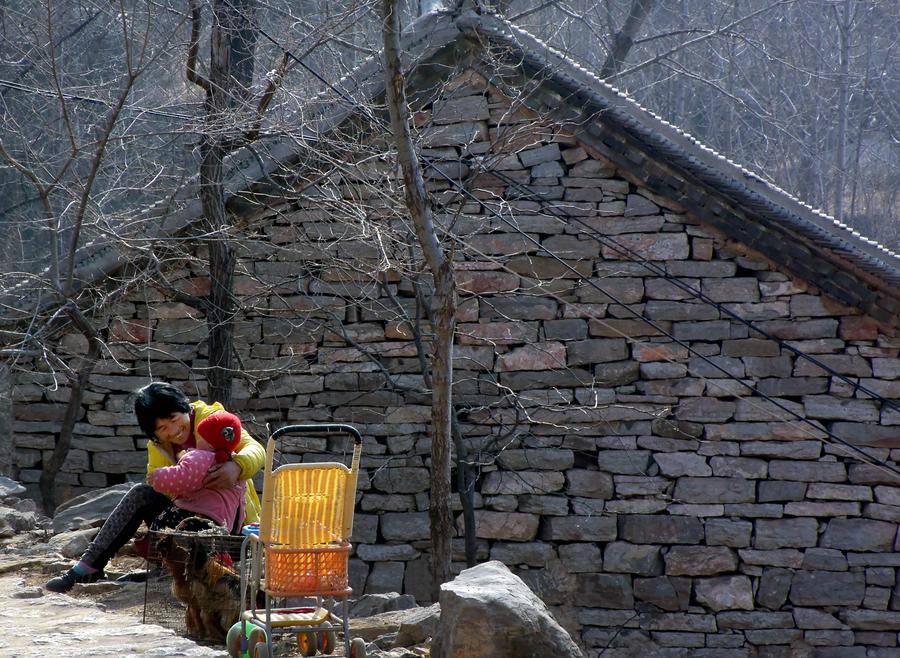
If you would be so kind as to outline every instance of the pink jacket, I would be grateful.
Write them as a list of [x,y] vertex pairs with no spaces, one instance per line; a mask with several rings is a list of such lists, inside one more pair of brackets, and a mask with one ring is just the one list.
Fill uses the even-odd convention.
[[148,482],[156,491],[173,497],[174,504],[183,509],[200,514],[231,530],[237,514],[243,519],[244,498],[246,483],[240,479],[233,487],[226,489],[203,488],[202,483],[211,465],[215,463],[215,452],[197,449],[188,449],[181,456],[175,465],[155,468],[148,476]]

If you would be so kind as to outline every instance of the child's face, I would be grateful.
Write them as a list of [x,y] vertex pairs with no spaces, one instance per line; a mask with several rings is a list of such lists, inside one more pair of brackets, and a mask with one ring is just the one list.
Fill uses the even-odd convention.
[[216,449],[204,439],[200,435],[196,439],[196,447],[201,450],[210,451],[215,451]]
[[156,419],[155,428],[155,436],[161,441],[174,445],[182,445],[188,441],[191,431],[191,427],[190,414],[183,412],[175,412],[166,417]]

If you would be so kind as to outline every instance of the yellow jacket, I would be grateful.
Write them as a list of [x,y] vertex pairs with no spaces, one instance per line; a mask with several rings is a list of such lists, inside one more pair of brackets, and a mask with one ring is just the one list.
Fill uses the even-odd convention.
[[[231,459],[241,467],[240,479],[247,480],[245,503],[245,518],[244,523],[258,522],[261,508],[259,499],[253,483],[249,481],[252,476],[261,469],[265,462],[265,449],[242,428],[240,441]],[[176,463],[176,458],[169,445],[148,441],[147,448],[148,452],[147,475],[157,468],[165,466],[170,466]],[[218,402],[210,404],[200,401],[191,402],[193,417],[193,428],[195,441],[198,435],[196,428],[199,422],[214,412],[224,410],[223,406]]]

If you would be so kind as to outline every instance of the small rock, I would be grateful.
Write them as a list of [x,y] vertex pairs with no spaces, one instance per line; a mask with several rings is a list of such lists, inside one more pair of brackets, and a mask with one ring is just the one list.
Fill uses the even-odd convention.
[[86,529],[60,533],[52,537],[48,543],[49,546],[67,558],[75,559],[79,558],[87,548],[90,542],[97,533],[97,529]]
[[368,617],[385,612],[410,609],[417,607],[416,598],[409,594],[400,594],[396,592],[368,594],[359,598],[349,606],[349,613],[351,618]]
[[125,574],[115,579],[116,582],[121,583],[142,583],[146,582],[148,578],[148,574],[147,570],[137,570]]
[[[45,572],[58,571],[58,562],[42,557],[30,557],[10,560],[4,560],[0,561],[0,575],[11,573],[18,573],[25,569],[37,567],[42,569]],[[71,565],[66,564],[66,568]]]
[[7,500],[6,502],[12,505],[17,510],[21,512],[33,512],[37,514],[39,511],[36,501],[26,498],[27,499],[15,500]]
[[103,580],[92,583],[82,584],[76,584],[75,586],[76,590],[81,591],[87,594],[96,595],[104,594],[110,592],[117,591],[123,587],[122,584],[114,581]]
[[15,533],[33,530],[37,525],[38,519],[36,513],[32,511],[28,512],[22,512],[13,508],[4,506],[0,508],[0,523],[5,527],[11,528]]
[[[366,642],[371,642],[380,637],[391,634],[396,636],[404,623],[422,623],[415,621],[421,618],[423,609],[417,607],[412,609],[389,611],[367,617],[355,618],[351,615],[350,623],[351,637],[362,637]],[[413,633],[412,627],[408,632]]]
[[0,498],[6,498],[10,496],[17,496],[26,492],[26,488],[21,484],[16,481],[4,476],[0,476]]
[[11,594],[11,598],[22,599],[28,599],[39,598],[45,595],[41,587],[34,586],[36,587],[28,587]]
[[371,645],[379,649],[388,649],[394,646],[396,642],[397,633],[388,633],[378,637],[371,641]]
[[436,603],[428,607],[410,610],[408,615],[403,618],[394,643],[394,647],[409,647],[423,642],[432,637],[436,634],[440,618],[440,604]]

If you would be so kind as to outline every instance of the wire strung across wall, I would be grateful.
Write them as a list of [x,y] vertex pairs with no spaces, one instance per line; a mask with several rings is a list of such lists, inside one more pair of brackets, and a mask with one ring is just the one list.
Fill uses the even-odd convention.
[[[871,455],[844,439],[835,434],[831,430],[800,415],[776,399],[764,393],[748,382],[731,374],[724,368],[693,348],[689,343],[678,338],[657,323],[642,314],[591,279],[584,279],[586,283],[611,299],[613,303],[624,309],[637,319],[642,321],[677,344],[681,346],[732,381],[736,382],[751,392],[792,416],[795,420],[808,425],[818,432],[826,434],[831,441],[843,447],[859,459],[864,462],[882,469],[900,478],[900,470],[894,465]],[[540,241],[529,235],[483,200],[478,198],[458,182],[449,176],[439,168],[435,167],[434,171],[448,182],[461,194],[498,219],[528,241],[544,251],[566,269],[582,278],[582,274],[557,254],[541,245]],[[610,327],[623,337],[631,339],[625,333]],[[423,162],[430,164],[429,159],[423,158]]]

